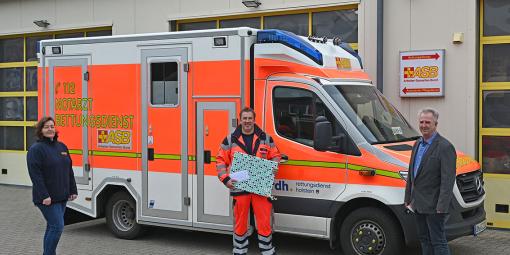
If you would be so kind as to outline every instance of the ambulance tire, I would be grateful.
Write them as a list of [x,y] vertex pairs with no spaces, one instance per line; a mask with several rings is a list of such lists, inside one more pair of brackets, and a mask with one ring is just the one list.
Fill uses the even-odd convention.
[[142,225],[138,224],[136,220],[136,204],[134,200],[128,193],[124,192],[116,192],[108,201],[106,207],[106,222],[111,232],[117,237],[123,239],[134,239],[142,234],[143,230]]
[[401,232],[400,227],[395,220],[385,211],[375,207],[367,207],[353,210],[344,220],[340,228],[340,242],[344,255],[393,255],[401,253],[403,245],[403,236]]

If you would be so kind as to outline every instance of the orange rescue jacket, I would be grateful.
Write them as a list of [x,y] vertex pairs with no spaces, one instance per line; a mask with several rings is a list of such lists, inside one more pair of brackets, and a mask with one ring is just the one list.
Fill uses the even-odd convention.
[[[253,144],[249,145],[246,145],[243,139],[240,124],[231,134],[224,138],[223,142],[221,144],[216,160],[216,167],[219,180],[225,184],[225,186],[230,179],[229,174],[230,167],[235,153],[238,152],[248,154],[246,150],[246,146],[252,146],[252,155],[261,158],[279,162],[281,158],[281,155],[271,137],[263,131],[255,124],[254,127],[254,131]],[[231,191],[231,195],[237,195],[245,193],[245,191],[235,189]]]

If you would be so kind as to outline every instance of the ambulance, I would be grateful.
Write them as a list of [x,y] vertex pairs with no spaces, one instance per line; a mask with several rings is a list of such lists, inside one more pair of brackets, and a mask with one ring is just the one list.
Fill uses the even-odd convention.
[[[399,254],[404,246],[418,243],[413,216],[403,205],[405,186],[412,145],[419,135],[399,112],[376,88],[362,68],[360,57],[345,43],[338,39],[303,37],[281,30],[260,30],[249,28],[222,29],[69,39],[44,40],[40,42],[39,87],[39,116],[54,116],[60,140],[68,146],[79,191],[78,199],[68,203],[67,221],[78,221],[77,215],[95,218],[105,217],[108,226],[118,238],[134,239],[142,232],[144,224],[218,233],[232,233],[232,199],[227,188],[218,180],[215,163],[220,143],[239,123],[238,114],[243,107],[252,107],[256,113],[256,123],[271,136],[284,156],[274,181],[274,231],[329,240],[331,248],[337,248],[347,254]],[[458,151],[456,184],[451,188],[454,195],[447,225],[448,239],[477,234],[485,229],[484,193],[482,173],[478,162]]]

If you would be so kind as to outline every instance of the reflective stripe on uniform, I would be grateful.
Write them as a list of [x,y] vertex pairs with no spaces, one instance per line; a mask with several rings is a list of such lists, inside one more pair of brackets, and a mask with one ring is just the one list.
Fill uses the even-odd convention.
[[258,235],[258,243],[261,254],[266,255],[270,255],[275,254],[275,249],[272,244],[272,235],[267,236],[267,237],[260,235]]
[[225,150],[229,150],[230,149],[230,145],[226,145],[222,143],[223,144],[220,144],[221,149]]
[[243,249],[239,249],[235,248],[233,250],[233,255],[243,255],[247,254],[248,249],[247,248]]
[[248,233],[244,234],[243,236],[239,236],[234,233],[233,236],[233,254],[239,254],[239,255],[243,254],[247,254],[248,250],[249,242],[249,237]]

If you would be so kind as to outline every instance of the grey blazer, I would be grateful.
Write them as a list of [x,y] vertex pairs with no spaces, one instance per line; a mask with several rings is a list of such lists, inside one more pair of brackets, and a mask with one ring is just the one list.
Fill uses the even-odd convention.
[[419,140],[414,144],[411,157],[405,193],[405,203],[410,205],[416,212],[426,214],[435,213],[439,211],[443,213],[448,213],[451,200],[453,195],[453,191],[456,175],[456,152],[454,147],[448,140],[437,134],[432,143],[422,158],[418,171],[418,175],[414,176],[414,162],[418,147]]

